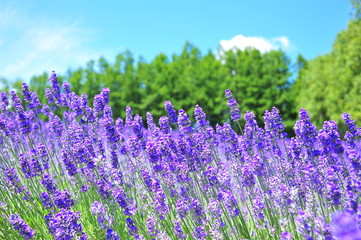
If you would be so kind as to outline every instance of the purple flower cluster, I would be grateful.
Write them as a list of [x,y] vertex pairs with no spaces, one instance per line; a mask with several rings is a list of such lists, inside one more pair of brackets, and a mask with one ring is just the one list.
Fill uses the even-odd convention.
[[9,221],[10,223],[16,231],[18,231],[21,236],[25,239],[33,239],[35,235],[35,230],[30,227],[30,226],[26,224],[25,220],[22,219],[19,215],[15,214],[16,215],[12,215],[9,217]]
[[69,210],[65,209],[61,209],[59,213],[56,214],[50,219],[49,226],[56,240],[73,239],[77,236],[80,236],[84,238],[82,239],[86,239],[83,233],[83,228],[80,222],[80,218],[81,216],[79,211],[75,213]]

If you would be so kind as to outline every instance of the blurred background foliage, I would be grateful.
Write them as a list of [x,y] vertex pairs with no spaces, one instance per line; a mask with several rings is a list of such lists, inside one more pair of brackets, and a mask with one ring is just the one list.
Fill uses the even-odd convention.
[[[287,55],[281,51],[273,51],[262,53],[256,49],[236,50],[214,53],[210,51],[204,55],[200,52],[198,48],[190,43],[185,44],[181,53],[170,56],[161,53],[148,63],[140,57],[137,61],[129,51],[118,54],[114,62],[108,62],[105,58],[89,61],[86,66],[75,69],[70,69],[65,73],[57,73],[61,82],[68,81],[71,85],[73,91],[79,94],[85,92],[92,103],[93,98],[102,88],[107,87],[111,90],[110,104],[113,109],[114,117],[125,117],[125,108],[128,104],[133,108],[133,112],[144,116],[147,111],[151,112],[156,121],[161,116],[166,114],[163,105],[164,101],[171,100],[176,109],[184,108],[192,117],[195,103],[199,105],[206,111],[209,120],[213,124],[229,121],[229,112],[224,95],[224,89],[230,89],[238,101],[242,112],[250,110],[256,113],[258,122],[262,125],[264,111],[275,106],[280,109],[288,132],[291,132],[299,108],[304,107],[310,112],[312,120],[318,127],[322,126],[323,121],[332,119],[341,124],[340,114],[344,112],[350,113],[357,123],[361,123],[361,34],[360,1],[355,0],[353,16],[346,29],[339,33],[334,43],[332,51],[307,62],[300,54],[295,63],[291,63]],[[45,90],[49,85],[47,73],[30,78],[30,91],[35,91],[42,102],[46,102]],[[21,92],[21,81],[10,82],[5,79],[0,79],[4,90],[14,89]]]

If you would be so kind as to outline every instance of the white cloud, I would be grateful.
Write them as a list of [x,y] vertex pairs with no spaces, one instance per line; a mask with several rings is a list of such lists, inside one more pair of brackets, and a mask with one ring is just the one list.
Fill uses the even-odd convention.
[[[99,49],[95,49],[91,46],[96,40],[97,32],[91,29],[82,27],[80,23],[75,21],[70,22],[63,19],[56,19],[40,17],[36,17],[27,13],[25,9],[13,9],[0,6],[0,56],[0,76],[12,80],[20,78],[27,82],[32,76],[41,74],[45,71],[50,72],[55,69],[58,73],[63,73],[71,67],[74,68],[84,66],[86,62],[92,59],[97,59],[105,52],[110,52]],[[113,55],[106,54],[106,58]]]
[[228,51],[232,49],[236,49],[243,50],[249,47],[257,49],[261,52],[264,53],[272,50],[276,50],[281,49],[285,51],[289,50],[290,46],[290,42],[288,38],[284,36],[272,38],[273,39],[268,39],[261,37],[247,37],[242,35],[238,35],[229,40],[221,40],[219,44],[220,48],[220,52],[224,51]]
[[290,46],[290,42],[288,38],[284,36],[280,37],[273,38],[273,40],[275,43],[276,44],[278,43],[282,45],[280,47],[286,50],[289,50]]
[[97,54],[82,46],[86,45],[87,41],[84,35],[86,35],[86,31],[80,28],[76,25],[62,26],[53,27],[43,24],[44,25],[31,27],[22,33],[20,38],[12,42],[7,51],[11,53],[13,57],[8,60],[0,69],[0,73],[5,76],[23,77],[25,81],[35,74],[40,74],[45,71],[51,72],[51,70],[64,71],[73,64],[79,65],[85,63],[79,60],[86,58],[89,60],[93,57],[97,57]]

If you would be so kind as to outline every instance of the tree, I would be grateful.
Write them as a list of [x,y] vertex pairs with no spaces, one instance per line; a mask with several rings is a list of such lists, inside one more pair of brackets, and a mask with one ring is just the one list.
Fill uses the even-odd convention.
[[349,22],[347,29],[339,33],[334,43],[332,51],[326,55],[320,56],[308,62],[306,67],[302,68],[296,81],[296,85],[298,89],[297,106],[304,107],[309,110],[312,118],[320,126],[326,120],[332,119],[341,124],[340,114],[344,112],[349,112],[357,122],[361,120],[361,108],[359,95],[361,95],[361,19],[354,19]]

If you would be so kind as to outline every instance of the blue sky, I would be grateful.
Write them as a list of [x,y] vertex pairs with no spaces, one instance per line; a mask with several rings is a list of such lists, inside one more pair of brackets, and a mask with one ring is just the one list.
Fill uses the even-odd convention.
[[242,48],[251,45],[263,51],[280,48],[294,60],[300,52],[307,60],[326,53],[332,49],[332,45],[338,32],[346,28],[350,17],[351,6],[348,0],[232,0],[192,0],[142,1],[138,0],[70,1],[52,1],[34,0],[30,1],[0,0],[0,76],[12,80],[19,78],[27,80],[33,75],[54,70],[61,74],[68,69],[83,66],[90,60],[103,56],[112,63],[116,55],[128,49],[138,58],[141,54],[146,61],[150,61],[158,54],[162,52],[168,55],[180,52],[186,41],[191,42],[205,54],[209,50],[216,52],[219,48],[228,49],[234,47]]

